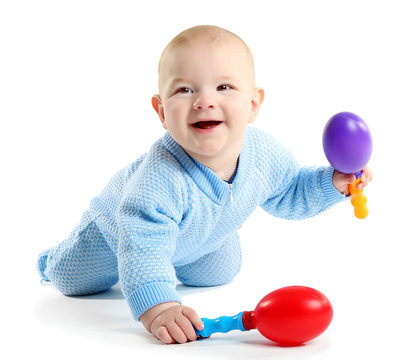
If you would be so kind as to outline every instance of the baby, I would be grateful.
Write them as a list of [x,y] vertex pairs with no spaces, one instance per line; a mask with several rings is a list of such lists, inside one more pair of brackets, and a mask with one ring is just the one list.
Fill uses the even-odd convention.
[[[65,295],[86,295],[107,290],[120,280],[121,288],[135,319],[141,321],[147,330],[164,343],[183,343],[197,338],[194,327],[201,331],[203,327],[202,321],[194,310],[184,305],[176,289],[176,278],[188,286],[214,286],[229,283],[239,271],[241,264],[241,253],[237,230],[258,205],[272,215],[288,219],[302,219],[316,215],[346,198],[348,185],[354,181],[354,175],[341,174],[330,167],[311,168],[299,166],[290,154],[269,134],[248,125],[253,122],[258,113],[264,97],[264,89],[255,87],[253,57],[247,45],[235,34],[216,26],[198,26],[184,31],[175,37],[163,51],[159,64],[159,95],[152,96],[152,104],[166,130],[165,135],[133,163],[115,174],[100,194],[91,200],[89,209],[84,212],[80,223],[60,245],[39,254],[38,269],[43,281],[49,281]],[[366,186],[372,177],[370,169],[365,167],[359,188]]]

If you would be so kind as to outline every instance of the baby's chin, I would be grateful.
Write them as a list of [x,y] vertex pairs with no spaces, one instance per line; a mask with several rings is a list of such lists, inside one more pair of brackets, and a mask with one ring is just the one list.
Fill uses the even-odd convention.
[[209,143],[207,144],[203,144],[199,146],[194,146],[190,148],[187,152],[193,157],[197,159],[198,158],[218,159],[222,157],[223,150],[223,146],[219,144]]
[[192,157],[204,164],[209,163],[207,164],[213,165],[214,163],[219,164],[227,161],[231,159],[237,159],[239,155],[240,150],[231,145],[233,144],[222,143],[210,141],[196,147],[192,147],[186,151]]

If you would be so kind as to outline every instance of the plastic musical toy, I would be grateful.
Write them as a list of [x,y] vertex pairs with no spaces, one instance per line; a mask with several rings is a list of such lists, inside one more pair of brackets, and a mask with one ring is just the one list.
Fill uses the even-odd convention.
[[200,331],[196,330],[198,337],[209,337],[211,334],[219,332],[224,333],[233,330],[249,331],[255,328],[266,338],[283,346],[297,346],[309,341],[323,333],[329,325],[333,316],[333,312],[332,307],[327,297],[320,292],[312,288],[303,286],[290,286],[281,288],[270,293],[261,300],[253,311],[247,311],[241,312],[234,316],[225,316],[214,319],[201,318],[204,324],[204,328]]
[[325,127],[323,134],[323,146],[326,157],[332,166],[337,170],[346,174],[354,174],[356,177],[356,181],[349,185],[349,190],[351,197],[351,202],[354,208],[355,216],[360,219],[367,217],[368,211],[366,204],[367,199],[362,190],[357,189],[357,185],[360,181],[362,170],[367,164],[371,156],[372,150],[372,138],[368,126],[360,117],[353,113],[347,112],[341,112],[330,118]]

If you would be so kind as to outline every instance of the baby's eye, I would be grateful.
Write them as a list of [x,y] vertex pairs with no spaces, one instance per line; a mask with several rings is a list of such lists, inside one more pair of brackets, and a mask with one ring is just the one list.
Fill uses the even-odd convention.
[[183,88],[179,88],[177,91],[178,93],[185,94],[190,94],[194,92],[190,89],[186,87],[181,87]]
[[231,86],[227,84],[221,84],[223,85],[219,85],[217,88],[218,91],[227,91],[231,89]]

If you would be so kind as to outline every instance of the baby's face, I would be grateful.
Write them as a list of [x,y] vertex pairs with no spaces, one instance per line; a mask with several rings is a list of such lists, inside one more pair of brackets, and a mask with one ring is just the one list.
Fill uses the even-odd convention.
[[199,161],[238,156],[241,148],[244,131],[248,123],[253,122],[262,99],[257,99],[257,91],[263,91],[254,87],[253,64],[247,53],[246,49],[236,40],[222,40],[212,43],[199,39],[176,47],[170,51],[164,61],[160,73],[160,95],[153,97],[153,104],[159,115],[164,126],[175,140],[185,149],[187,153]]

